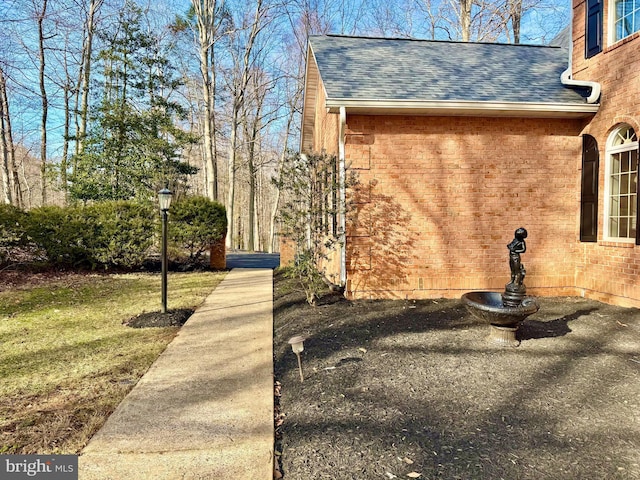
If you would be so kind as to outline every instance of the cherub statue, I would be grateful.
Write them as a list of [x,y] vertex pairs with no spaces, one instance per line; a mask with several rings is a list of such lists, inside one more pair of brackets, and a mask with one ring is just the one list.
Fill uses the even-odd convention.
[[507,246],[509,250],[509,263],[511,271],[511,284],[513,285],[522,286],[523,284],[526,271],[521,262],[520,254],[525,253],[526,251],[526,244],[525,239],[528,235],[526,229],[522,228],[519,228],[515,231],[514,238]]

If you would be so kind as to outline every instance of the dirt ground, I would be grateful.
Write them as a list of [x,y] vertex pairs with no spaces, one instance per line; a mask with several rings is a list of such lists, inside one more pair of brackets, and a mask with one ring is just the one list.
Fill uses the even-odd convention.
[[[331,295],[315,308],[305,304],[303,294],[293,289],[292,283],[275,274],[274,347],[276,380],[280,382],[280,425],[277,429],[282,472],[285,480],[418,478],[423,479],[640,479],[640,310],[615,307],[579,298],[539,298],[540,310],[519,327],[519,348],[494,346],[487,341],[488,325],[475,320],[457,300],[395,301],[347,301]],[[297,360],[286,340],[295,335],[307,336],[301,358],[305,383],[300,382]]]

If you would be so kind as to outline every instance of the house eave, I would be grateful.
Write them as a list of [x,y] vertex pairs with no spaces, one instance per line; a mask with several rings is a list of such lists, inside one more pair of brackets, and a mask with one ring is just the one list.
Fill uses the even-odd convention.
[[326,102],[327,109],[331,113],[338,113],[341,106],[346,107],[348,114],[390,115],[458,116],[526,117],[531,118],[584,118],[596,115],[600,104],[551,103],[533,102],[489,102],[467,101],[418,101],[396,100],[360,100],[337,98],[328,98]]
[[305,70],[305,82],[303,100],[303,106],[300,141],[300,151],[310,151],[313,143],[313,136],[314,128],[316,96],[317,88],[321,80],[319,74],[317,65],[311,44],[307,48],[307,56]]

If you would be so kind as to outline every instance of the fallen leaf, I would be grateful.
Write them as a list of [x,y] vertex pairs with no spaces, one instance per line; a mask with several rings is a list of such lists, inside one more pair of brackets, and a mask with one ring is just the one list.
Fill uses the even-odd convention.
[[409,477],[412,478],[419,478],[421,475],[421,473],[416,472],[412,472],[406,475]]
[[363,353],[367,353],[367,349],[362,347],[361,346],[358,350],[362,352]]
[[414,463],[413,460],[410,459],[406,457],[404,457],[403,460],[406,464],[412,464]]
[[397,478],[397,476],[389,472],[387,472],[384,474],[388,477],[386,478],[392,479]]

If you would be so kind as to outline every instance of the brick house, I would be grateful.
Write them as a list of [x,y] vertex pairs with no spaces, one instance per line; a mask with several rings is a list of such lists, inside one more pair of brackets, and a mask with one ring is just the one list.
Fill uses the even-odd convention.
[[346,168],[357,173],[359,184],[354,190],[341,192],[341,202],[350,204],[347,215],[337,219],[345,231],[344,244],[325,266],[327,276],[352,298],[417,298],[458,297],[468,290],[502,290],[509,277],[507,244],[520,225],[528,229],[527,252],[523,257],[528,291],[535,295],[580,295],[622,305],[640,306],[640,240],[637,228],[637,172],[640,120],[640,0],[573,0],[572,33],[563,46],[534,46],[326,36],[313,36],[309,42],[301,146],[301,152],[328,152],[337,156],[343,176]]

